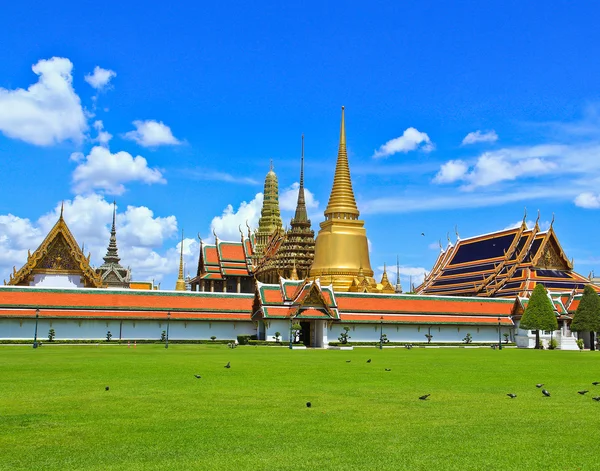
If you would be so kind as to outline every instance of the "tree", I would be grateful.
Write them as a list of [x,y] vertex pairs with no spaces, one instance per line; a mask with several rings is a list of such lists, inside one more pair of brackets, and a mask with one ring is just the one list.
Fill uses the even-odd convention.
[[48,333],[48,338],[50,342],[53,342],[55,337],[55,330],[52,328],[51,328]]
[[535,348],[539,349],[540,340],[539,335],[539,330],[548,331],[553,331],[558,329],[558,324],[552,303],[544,286],[538,283],[533,291],[519,325],[520,329],[535,331],[536,337],[535,344]]
[[595,345],[594,333],[600,330],[600,297],[590,285],[587,285],[584,290],[583,294],[571,323],[571,330],[577,332],[586,331],[590,332],[590,349],[595,350]]

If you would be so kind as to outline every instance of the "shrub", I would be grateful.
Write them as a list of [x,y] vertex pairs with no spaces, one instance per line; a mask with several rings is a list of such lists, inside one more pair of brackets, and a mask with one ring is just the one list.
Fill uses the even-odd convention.
[[381,343],[388,343],[389,341],[386,334],[382,334],[380,340]]
[[112,333],[109,331],[107,331],[106,337],[106,341],[109,342],[111,341],[112,337]]
[[255,335],[249,335],[245,334],[247,335],[239,335],[237,336],[237,340],[239,345],[248,345],[249,340],[257,340],[257,336]]
[[280,332],[275,332],[274,336],[275,342],[280,342],[280,338],[281,334]]
[[581,352],[584,348],[584,343],[583,339],[577,339],[576,342],[577,345]]
[[48,333],[48,340],[51,342],[53,342],[55,337],[55,330],[52,328],[51,328]]
[[213,335],[213,336],[210,337],[210,339],[214,342],[215,341],[217,337]]
[[558,348],[558,342],[555,338],[551,338],[549,342],[548,347],[549,350],[553,350]]
[[344,326],[343,329],[343,331],[338,338],[339,342],[343,344],[347,344],[349,339],[351,338],[348,333],[350,330],[350,328],[346,326]]
[[161,333],[160,341],[163,342],[167,341],[166,340],[166,330],[163,330]]
[[431,341],[433,337],[433,335],[429,334],[425,334],[425,336],[427,339],[427,343],[431,343]]
[[508,333],[504,333],[503,335],[505,339],[505,343],[508,343],[509,341],[509,335]]
[[469,333],[467,333],[465,337],[462,339],[465,344],[469,344],[472,343],[473,340],[471,334]]

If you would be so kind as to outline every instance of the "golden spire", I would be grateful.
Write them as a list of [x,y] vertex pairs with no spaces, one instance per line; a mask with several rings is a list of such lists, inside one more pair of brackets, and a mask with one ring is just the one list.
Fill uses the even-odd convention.
[[64,205],[64,199],[61,203],[60,217],[58,218],[61,220],[63,219]]
[[299,279],[298,274],[296,267],[296,260],[294,259],[293,263],[293,267],[291,275],[291,280],[297,280]]
[[384,263],[383,276],[382,274],[381,284],[389,283],[389,280],[387,274],[386,267],[386,263]]
[[336,218],[347,219],[358,219],[359,213],[354,196],[351,179],[346,146],[344,107],[342,106],[339,147],[333,186],[328,204],[325,213],[326,219]]
[[183,251],[184,239],[183,228],[182,230],[182,234],[180,252],[180,259],[178,279],[177,280],[175,290],[178,291],[186,291],[186,286],[184,278],[183,257]]

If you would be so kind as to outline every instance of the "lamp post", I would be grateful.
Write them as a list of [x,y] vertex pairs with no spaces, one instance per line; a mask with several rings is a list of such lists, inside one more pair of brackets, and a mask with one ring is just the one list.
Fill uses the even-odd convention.
[[169,337],[169,331],[170,317],[171,315],[170,310],[167,314],[167,322],[166,337],[165,348],[168,349]]
[[502,318],[498,317],[498,330],[499,346],[499,350],[502,350],[501,331],[501,319]]
[[382,350],[383,346],[383,330],[382,332],[383,324],[383,316],[381,316],[380,321],[380,350]]
[[292,339],[293,331],[293,319],[291,315],[290,317],[290,324],[289,343],[289,349],[292,349],[293,343]]
[[39,309],[36,309],[36,315],[34,336],[33,349],[38,348],[37,337],[38,325],[39,313]]

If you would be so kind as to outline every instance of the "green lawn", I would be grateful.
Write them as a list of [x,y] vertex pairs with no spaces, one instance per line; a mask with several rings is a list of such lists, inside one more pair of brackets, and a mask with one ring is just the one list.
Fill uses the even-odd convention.
[[[45,346],[37,350],[23,346],[0,346],[0,469],[13,470],[121,469],[348,470],[360,469],[393,470],[600,470],[598,455],[600,404],[590,397],[600,395],[600,386],[592,386],[591,381],[600,381],[600,353],[590,352],[472,349],[390,349],[358,348],[353,351],[290,350],[273,347],[242,347],[232,350],[224,346],[172,345],[167,351],[161,345],[125,346]],[[534,385],[542,381],[553,396],[546,399]],[[419,395],[431,393],[428,401],[417,400]],[[511,391],[519,395],[513,401],[505,395]],[[583,388],[591,391],[583,397],[576,393]],[[231,370],[222,367],[231,360]]]

